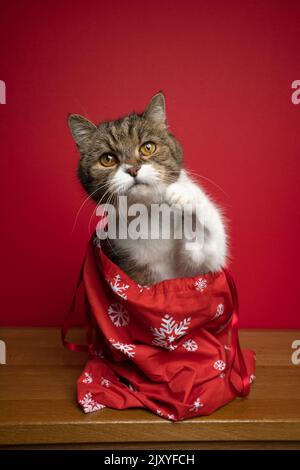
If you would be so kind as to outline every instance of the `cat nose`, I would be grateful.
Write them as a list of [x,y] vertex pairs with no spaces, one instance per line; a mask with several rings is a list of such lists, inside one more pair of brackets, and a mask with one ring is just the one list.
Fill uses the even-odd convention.
[[132,177],[136,177],[140,168],[141,168],[140,164],[139,166],[132,166],[126,169],[128,170],[126,170]]

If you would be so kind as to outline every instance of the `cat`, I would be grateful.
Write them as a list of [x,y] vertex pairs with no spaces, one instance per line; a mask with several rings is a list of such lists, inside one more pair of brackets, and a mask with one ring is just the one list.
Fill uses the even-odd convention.
[[[118,196],[122,195],[127,196],[129,206],[134,203],[142,203],[147,206],[164,203],[182,209],[188,204],[193,216],[196,214],[196,205],[200,204],[202,215],[201,219],[204,237],[192,250],[186,249],[186,239],[168,239],[110,239],[101,244],[108,256],[137,283],[143,286],[149,286],[167,279],[188,277],[192,277],[209,272],[216,272],[226,265],[227,253],[227,237],[224,219],[220,210],[193,179],[183,167],[183,152],[180,143],[168,129],[164,94],[159,91],[152,99],[142,114],[133,113],[125,117],[96,125],[80,115],[72,114],[68,116],[68,124],[81,156],[78,167],[78,177],[86,192],[99,204],[111,203],[117,206]],[[158,227],[163,231],[165,227]]]

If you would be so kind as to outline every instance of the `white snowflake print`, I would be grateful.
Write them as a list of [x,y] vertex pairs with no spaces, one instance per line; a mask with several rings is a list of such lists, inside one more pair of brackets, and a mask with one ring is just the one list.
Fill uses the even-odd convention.
[[92,396],[91,392],[89,392],[85,394],[83,399],[81,400],[79,400],[79,402],[83,407],[84,412],[87,413],[88,413],[100,410],[106,407],[105,406],[95,401]]
[[82,381],[83,383],[88,384],[92,383],[93,381],[93,379],[90,373],[86,372],[84,372],[85,377]]
[[126,300],[127,298],[127,294],[126,292],[129,287],[130,286],[122,282],[121,277],[119,274],[116,274],[112,281],[108,280],[109,283],[113,291],[122,298]]
[[206,288],[208,283],[206,279],[200,278],[194,283],[194,285],[196,289],[197,290],[203,292],[205,288]]
[[198,349],[198,345],[197,344],[194,340],[190,339],[186,341],[183,345],[183,346],[187,351],[192,352],[196,351]]
[[109,306],[108,310],[108,314],[113,324],[118,327],[125,326],[129,324],[129,315],[127,311],[124,306],[118,303],[114,303]]
[[113,347],[129,357],[132,358],[135,356],[135,350],[134,352],[135,346],[136,345],[129,344],[125,344],[118,341],[113,340],[115,339],[110,339],[110,343],[111,342]]
[[168,414],[167,416],[169,420],[173,421],[174,419],[175,421],[175,418],[174,414]]
[[105,387],[108,388],[110,387],[111,383],[109,380],[103,377],[101,377],[100,381],[100,385]]
[[137,392],[138,391],[133,385],[129,383],[128,386],[129,389],[133,392]]
[[156,411],[157,415],[162,416],[163,416],[163,412],[161,410],[157,409]]
[[173,350],[177,348],[177,345],[173,344],[175,340],[181,337],[186,334],[189,327],[191,321],[190,317],[186,318],[182,321],[180,323],[176,323],[172,316],[165,314],[161,321],[161,326],[158,328],[150,327],[154,337],[152,344],[157,345],[164,348],[169,350]]
[[223,315],[224,311],[224,306],[223,304],[219,304],[217,307],[216,313],[215,314],[213,318],[213,319],[217,319],[218,318],[222,315]]
[[197,398],[194,402],[192,406],[189,410],[189,411],[196,412],[201,408],[204,406],[200,399],[201,398]]
[[220,375],[219,373],[219,377],[222,379],[226,378],[225,377],[225,373],[221,373]]
[[250,384],[251,384],[256,380],[256,376],[252,374],[251,374],[249,378]]
[[142,292],[146,289],[146,290],[150,290],[150,287],[146,285],[137,284],[137,285],[139,289],[140,294]]
[[227,351],[230,351],[231,349],[232,348],[226,345],[224,345],[224,349]]
[[102,350],[94,350],[92,354],[95,356],[100,358],[104,358],[104,355]]
[[226,364],[225,362],[221,360],[217,360],[217,362],[216,360],[213,366],[216,370],[221,371],[222,371],[226,368]]

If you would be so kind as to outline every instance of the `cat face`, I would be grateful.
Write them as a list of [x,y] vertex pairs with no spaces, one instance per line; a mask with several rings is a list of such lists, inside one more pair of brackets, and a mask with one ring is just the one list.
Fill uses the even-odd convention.
[[81,157],[78,167],[78,176],[85,190],[98,202],[110,202],[114,204],[118,195],[126,195],[133,202],[153,202],[158,199],[165,187],[177,180],[182,166],[182,151],[179,143],[168,130],[165,115],[165,100],[162,93],[158,93],[151,100],[143,115],[134,113],[119,119],[102,123],[97,126],[81,116],[77,115],[70,115],[68,121],[70,129],[78,147]]

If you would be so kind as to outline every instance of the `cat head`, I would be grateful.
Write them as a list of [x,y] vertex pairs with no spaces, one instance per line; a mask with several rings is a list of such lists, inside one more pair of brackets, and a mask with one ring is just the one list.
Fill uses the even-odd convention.
[[133,202],[154,202],[168,185],[177,180],[182,166],[182,150],[180,144],[169,131],[166,123],[165,102],[164,95],[160,92],[151,98],[151,102],[142,114],[133,113],[122,118],[101,123],[96,125],[80,115],[73,114],[69,116],[68,121],[69,126],[81,156],[78,167],[78,176],[87,193],[97,202],[113,202],[117,199],[113,196],[125,195]]

